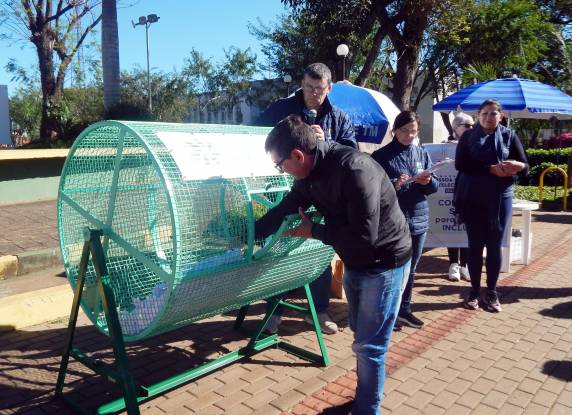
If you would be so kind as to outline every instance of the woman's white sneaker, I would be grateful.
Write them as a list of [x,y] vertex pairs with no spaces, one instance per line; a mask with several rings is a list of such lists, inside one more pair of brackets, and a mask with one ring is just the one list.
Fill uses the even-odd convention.
[[461,266],[460,269],[460,275],[461,279],[466,281],[470,282],[471,280],[468,268],[467,266]]
[[452,263],[449,268],[448,277],[449,281],[460,281],[461,277],[460,271],[460,267],[458,263]]

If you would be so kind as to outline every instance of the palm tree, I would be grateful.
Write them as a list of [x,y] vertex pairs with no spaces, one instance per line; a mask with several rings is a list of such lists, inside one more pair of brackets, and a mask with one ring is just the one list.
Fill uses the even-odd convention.
[[116,0],[102,0],[102,61],[103,77],[104,99],[104,105],[106,113],[119,104],[120,96],[120,76],[119,53],[119,42],[118,33]]

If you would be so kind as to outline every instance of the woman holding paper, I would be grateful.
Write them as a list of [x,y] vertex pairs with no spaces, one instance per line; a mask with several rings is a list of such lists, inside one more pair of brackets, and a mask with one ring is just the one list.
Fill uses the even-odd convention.
[[[502,310],[496,289],[501,265],[501,245],[512,214],[512,198],[516,174],[526,174],[529,168],[523,147],[516,133],[499,124],[504,117],[500,103],[494,100],[487,100],[480,105],[478,116],[479,124],[463,134],[456,149],[455,167],[459,171],[455,187],[454,200],[456,215],[466,225],[469,252],[468,265],[472,288],[465,302],[465,307],[475,310],[479,309],[479,302],[486,309],[493,312],[498,312]],[[487,253],[486,259],[487,289],[486,294],[480,300],[480,286],[483,261],[483,250],[486,246]]]
[[420,119],[417,114],[411,111],[403,111],[396,118],[393,125],[393,139],[389,144],[374,152],[372,156],[384,169],[393,183],[398,197],[398,201],[408,223],[412,240],[412,253],[410,273],[404,290],[402,294],[401,304],[396,323],[398,329],[403,325],[415,328],[421,328],[424,322],[416,317],[411,310],[412,291],[414,284],[416,268],[421,256],[429,225],[429,207],[426,196],[438,191],[438,182],[430,170],[432,166],[431,160],[427,152],[420,146],[413,144],[419,132]]

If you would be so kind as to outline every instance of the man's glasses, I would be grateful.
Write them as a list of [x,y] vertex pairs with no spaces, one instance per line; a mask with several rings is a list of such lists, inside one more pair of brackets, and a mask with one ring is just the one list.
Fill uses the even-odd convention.
[[275,167],[278,172],[280,173],[284,173],[284,168],[283,170],[282,164],[290,157],[283,157],[279,162],[275,163]]
[[320,94],[324,92],[328,87],[329,86],[314,86],[304,83],[303,82],[302,88],[308,92],[312,92]]
[[468,123],[464,124],[460,124],[460,125],[465,127],[466,128],[473,128],[473,124],[469,124]]

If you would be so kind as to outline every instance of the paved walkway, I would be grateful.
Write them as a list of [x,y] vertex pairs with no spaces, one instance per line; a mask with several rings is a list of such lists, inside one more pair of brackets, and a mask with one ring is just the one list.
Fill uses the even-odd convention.
[[1,228],[0,237],[0,256],[7,255],[15,255],[20,253],[58,247],[59,241],[57,231],[57,223],[56,200],[25,204],[5,205],[0,206],[0,224]]
[[[388,359],[388,376],[383,404],[384,413],[428,414],[499,413],[572,413],[572,236],[572,214],[534,213],[533,263],[527,267],[513,266],[512,273],[502,278],[500,291],[503,313],[471,312],[460,307],[461,299],[468,291],[468,283],[452,283],[446,280],[447,261],[445,249],[435,249],[424,254],[414,294],[414,309],[427,324],[420,330],[406,329],[394,336]],[[242,363],[237,363],[141,405],[143,414],[317,414],[324,410],[333,412],[352,397],[355,386],[355,358],[351,351],[352,333],[347,327],[347,305],[341,300],[334,300],[330,312],[343,330],[339,334],[325,337],[331,364],[326,368],[314,367],[277,349],[267,350]],[[0,414],[71,414],[62,403],[52,397],[66,328],[65,321],[56,321],[0,336]],[[141,384],[153,383],[246,344],[245,340],[232,330],[233,315],[226,315],[196,323],[176,331],[130,345],[128,351],[132,372]],[[86,408],[93,408],[117,395],[112,385],[76,363],[71,363],[66,390]],[[77,333],[77,346],[109,362],[111,351],[108,338],[102,335],[82,316]],[[316,350],[315,337],[298,315],[288,313],[280,333],[286,341]],[[263,305],[254,306],[246,323],[252,325],[262,316]]]

